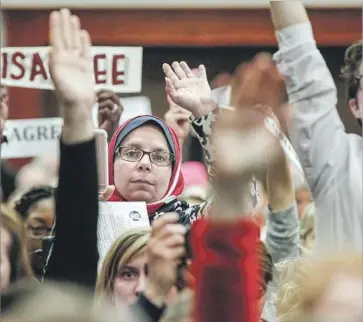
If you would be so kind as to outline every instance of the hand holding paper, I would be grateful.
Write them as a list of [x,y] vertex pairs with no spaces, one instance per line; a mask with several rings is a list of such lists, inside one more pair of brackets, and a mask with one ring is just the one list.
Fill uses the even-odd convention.
[[212,98],[212,93],[207,78],[206,71],[204,65],[199,65],[199,76],[192,72],[186,62],[173,62],[172,67],[168,64],[163,64],[163,70],[165,74],[166,90],[167,94],[175,104],[190,111],[197,118],[204,116],[214,109],[216,106]]

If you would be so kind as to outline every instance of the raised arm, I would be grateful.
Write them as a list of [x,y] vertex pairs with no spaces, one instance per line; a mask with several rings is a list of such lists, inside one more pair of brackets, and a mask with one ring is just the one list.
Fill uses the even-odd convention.
[[97,170],[95,141],[93,136],[92,107],[94,100],[94,89],[91,54],[91,45],[88,33],[80,28],[80,23],[78,17],[71,15],[68,9],[53,12],[50,16],[50,40],[51,48],[49,64],[52,78],[59,102],[62,116],[64,121],[60,145],[60,156],[59,183],[56,195],[56,221],[55,238],[45,271],[45,278],[75,283],[92,288],[96,280],[98,256],[97,245],[98,195]]
[[334,187],[333,178],[339,178],[341,182],[346,175],[346,170],[349,146],[349,140],[336,108],[337,100],[337,93],[335,84],[331,74],[315,42],[310,22],[303,4],[299,1],[270,1],[271,13],[279,45],[279,50],[274,57],[281,73],[285,76],[285,82],[292,110],[291,139],[294,147],[298,155],[315,200],[317,199],[322,192]]

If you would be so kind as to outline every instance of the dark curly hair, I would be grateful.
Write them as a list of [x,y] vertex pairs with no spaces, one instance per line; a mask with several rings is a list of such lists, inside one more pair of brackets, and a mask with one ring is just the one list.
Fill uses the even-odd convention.
[[28,215],[29,210],[33,204],[34,205],[37,202],[41,200],[50,198],[54,196],[55,194],[55,188],[54,188],[50,186],[45,185],[43,186],[37,186],[32,188],[23,195],[20,200],[16,202],[15,207],[15,209],[24,220]]
[[353,43],[350,47],[348,47],[345,53],[344,61],[344,65],[341,69],[341,77],[346,81],[348,89],[348,99],[356,98],[359,87],[359,83],[361,76],[359,69],[360,69],[360,65],[362,61],[362,40]]

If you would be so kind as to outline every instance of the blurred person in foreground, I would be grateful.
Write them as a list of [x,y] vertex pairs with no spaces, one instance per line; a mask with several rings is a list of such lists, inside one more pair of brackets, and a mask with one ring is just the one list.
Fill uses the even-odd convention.
[[[330,252],[343,251],[347,249],[362,250],[363,211],[362,204],[362,161],[362,136],[346,133],[336,107],[337,103],[337,90],[331,74],[323,58],[316,45],[311,25],[306,10],[300,1],[270,1],[271,12],[279,46],[279,50],[274,56],[280,71],[284,77],[291,107],[291,119],[290,137],[305,173],[316,207],[316,245],[318,250]],[[344,75],[348,77],[349,106],[355,118],[361,124],[363,104],[362,75],[363,71],[362,56],[362,43],[360,42],[348,48],[345,57]]]
[[[26,235],[22,220],[18,216],[15,212],[3,205],[1,205],[0,232],[0,292],[2,296],[7,293],[9,287],[22,280],[32,281],[34,276],[31,267],[26,245]],[[6,299],[2,298],[2,304]]]
[[92,295],[82,289],[79,289],[73,285],[54,284],[43,284],[36,287],[31,291],[20,301],[16,304],[10,312],[6,312],[2,318],[2,322],[49,322],[53,321],[82,322],[139,322],[130,313],[125,310],[121,312],[115,310],[105,302],[102,306],[95,306]]

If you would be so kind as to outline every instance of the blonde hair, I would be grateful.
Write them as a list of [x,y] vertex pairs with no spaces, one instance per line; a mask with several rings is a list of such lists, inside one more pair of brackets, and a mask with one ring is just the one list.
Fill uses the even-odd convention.
[[10,282],[13,283],[23,278],[29,280],[34,280],[34,274],[31,265],[26,243],[26,234],[24,225],[22,220],[17,213],[5,205],[1,203],[0,210],[1,219],[0,223],[2,227],[8,231],[12,238],[12,243],[9,256],[11,268]]
[[302,258],[286,262],[281,271],[280,282],[276,296],[275,303],[276,311],[279,322],[290,322],[301,321],[310,316],[333,281],[343,275],[349,275],[355,277],[362,278],[363,265],[362,264],[362,254],[343,254],[319,260],[315,258],[313,259]]
[[287,322],[294,321],[294,318],[300,314],[301,294],[301,284],[307,274],[310,264],[308,260],[303,258],[298,258],[294,259],[289,259],[276,265],[276,269],[279,276],[279,282],[277,292],[274,301],[276,312],[279,322]]
[[113,244],[109,250],[104,261],[96,283],[96,295],[101,302],[105,300],[110,301],[113,297],[113,282],[121,267],[125,265],[133,258],[144,251],[150,237],[150,228],[138,228],[129,230],[118,238]]
[[327,290],[331,285],[331,283],[342,275],[356,277],[362,279],[363,275],[363,265],[362,261],[363,259],[362,254],[356,253],[345,253],[321,260],[316,260],[310,268],[305,280],[301,282],[300,286],[301,288],[301,311],[303,314],[302,318],[307,314],[312,313]]

